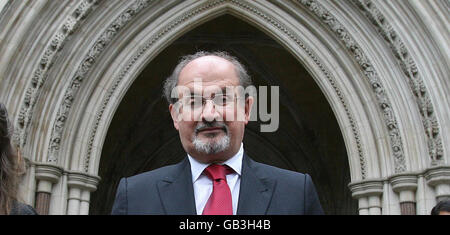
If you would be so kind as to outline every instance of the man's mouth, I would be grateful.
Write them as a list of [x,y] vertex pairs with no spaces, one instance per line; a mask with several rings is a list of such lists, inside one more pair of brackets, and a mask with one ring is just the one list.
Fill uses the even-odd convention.
[[195,134],[199,134],[200,132],[204,134],[214,134],[214,135],[222,131],[226,134],[228,133],[227,125],[219,123],[212,124],[214,123],[200,123],[196,129],[195,132]]
[[198,130],[198,132],[211,132],[220,131],[224,131],[225,133],[225,129],[221,127],[210,127],[206,128],[203,128]]

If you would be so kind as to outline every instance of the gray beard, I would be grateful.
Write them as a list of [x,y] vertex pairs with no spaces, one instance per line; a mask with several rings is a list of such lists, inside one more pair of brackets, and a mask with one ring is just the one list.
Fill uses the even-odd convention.
[[208,154],[215,154],[221,152],[222,152],[228,149],[230,145],[230,137],[227,132],[227,134],[218,140],[213,140],[211,139],[215,137],[213,136],[206,135],[208,136],[205,137],[212,138],[205,141],[201,140],[195,133],[193,136],[193,143],[194,147],[198,152]]

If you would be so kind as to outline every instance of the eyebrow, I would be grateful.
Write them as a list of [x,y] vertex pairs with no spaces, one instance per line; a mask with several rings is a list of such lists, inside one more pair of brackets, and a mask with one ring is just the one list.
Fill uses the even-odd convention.
[[[221,94],[225,95],[227,94],[226,90],[227,92],[227,88],[225,87],[221,89]],[[191,89],[190,94],[190,96],[203,96],[200,94],[194,93]],[[212,93],[215,94],[217,93]]]

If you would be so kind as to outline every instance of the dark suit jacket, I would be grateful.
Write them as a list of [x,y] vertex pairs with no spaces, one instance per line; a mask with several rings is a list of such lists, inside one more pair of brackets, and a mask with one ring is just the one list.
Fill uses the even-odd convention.
[[29,205],[18,202],[14,202],[11,210],[10,215],[38,215],[34,208]]
[[[242,166],[239,201],[238,202],[237,215],[292,214],[324,214],[322,209],[315,188],[309,175],[281,169],[253,161],[244,153]],[[196,210],[190,163],[187,157],[178,164],[168,166],[127,178],[122,178],[118,187],[113,207],[112,214],[157,214],[196,215]]]

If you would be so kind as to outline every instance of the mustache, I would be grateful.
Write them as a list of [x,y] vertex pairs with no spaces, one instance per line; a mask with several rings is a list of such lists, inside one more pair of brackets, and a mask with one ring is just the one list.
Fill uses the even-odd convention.
[[227,135],[228,133],[228,128],[226,124],[221,122],[213,121],[215,122],[199,122],[196,127],[195,130],[195,134],[197,134],[201,131],[208,128],[221,128]]

